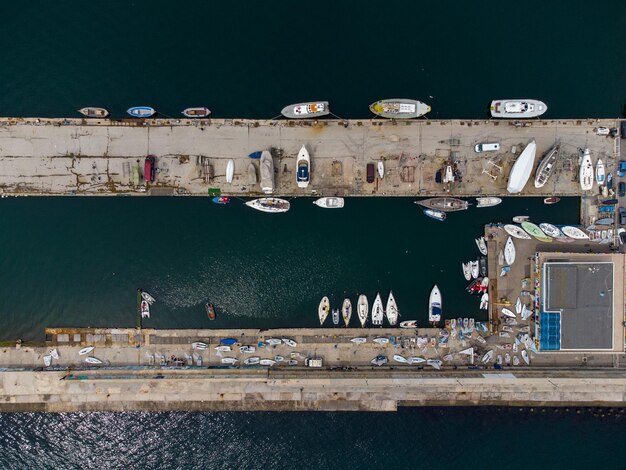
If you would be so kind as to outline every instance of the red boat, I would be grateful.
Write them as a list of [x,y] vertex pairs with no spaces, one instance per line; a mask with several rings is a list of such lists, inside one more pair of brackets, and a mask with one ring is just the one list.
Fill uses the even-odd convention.
[[544,204],[555,204],[559,202],[561,198],[557,197],[549,197],[544,199]]
[[211,112],[208,108],[204,107],[192,107],[185,109],[182,113],[182,114],[189,118],[201,118],[209,116]]
[[207,313],[207,315],[210,320],[214,320],[216,317],[215,311],[213,305],[209,303],[208,302],[205,306]]

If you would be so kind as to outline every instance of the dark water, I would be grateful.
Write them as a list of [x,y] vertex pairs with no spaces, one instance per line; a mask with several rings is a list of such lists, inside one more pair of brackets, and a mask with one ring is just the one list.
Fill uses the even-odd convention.
[[[86,105],[106,106],[119,118],[130,105],[148,104],[170,117],[191,105],[207,105],[217,117],[274,117],[286,103],[327,98],[341,117],[368,117],[368,103],[384,97],[414,97],[432,104],[431,118],[478,118],[486,116],[488,102],[495,97],[537,97],[549,103],[548,118],[620,115],[626,102],[625,1],[425,2],[324,1],[308,2],[107,1],[36,1],[3,3],[0,16],[0,116],[67,116]],[[550,209],[527,199],[508,200],[498,208],[455,214],[444,225],[425,219],[409,199],[350,200],[343,211],[321,211],[305,200],[296,200],[290,213],[270,218],[237,204],[224,208],[199,199],[4,199],[0,205],[0,339],[41,339],[44,326],[134,326],[134,289],[141,285],[158,297],[150,327],[208,327],[201,304],[209,297],[222,311],[214,326],[314,326],[317,300],[328,293],[336,303],[346,294],[395,291],[403,315],[425,321],[427,293],[435,281],[442,287],[445,311],[455,315],[476,313],[477,300],[464,294],[459,263],[477,255],[473,242],[484,222],[503,221],[528,210],[534,220],[558,223],[577,221],[577,202],[569,199]],[[600,418],[591,413],[473,409],[418,409],[389,414],[316,414],[300,413],[0,415],[0,467],[7,468],[213,468],[265,468],[270,464],[303,468],[386,468],[397,465],[412,468],[520,468],[623,468],[619,451],[624,435],[621,417]]]

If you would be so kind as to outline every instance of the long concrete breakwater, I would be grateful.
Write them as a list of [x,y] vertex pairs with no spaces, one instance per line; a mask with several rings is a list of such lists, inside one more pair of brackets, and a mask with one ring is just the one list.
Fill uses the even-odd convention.
[[[335,195],[356,196],[506,195],[507,173],[525,145],[533,138],[537,143],[539,156],[560,141],[562,152],[556,172],[546,186],[537,190],[530,183],[520,195],[581,195],[578,174],[580,149],[589,148],[595,162],[600,157],[612,172],[620,153],[620,139],[596,134],[599,127],[619,128],[617,119],[499,121],[495,120],[415,120],[411,121],[365,120],[321,120],[317,121],[220,119],[192,120],[159,119],[129,120],[2,118],[0,122],[0,191],[6,195],[183,195],[204,195],[218,193],[251,197],[261,193],[260,184],[250,182],[250,164],[259,180],[258,163],[247,157],[250,152],[270,149],[274,159],[276,195],[289,196]],[[298,188],[295,179],[296,154],[302,145],[306,145],[311,157],[311,183],[307,189]],[[155,154],[157,162],[156,181],[147,185],[143,181],[144,157]],[[385,175],[371,183],[366,182],[366,164],[384,161]],[[438,183],[435,175],[449,164],[456,169],[456,180],[451,184]],[[483,142],[500,142],[500,152],[475,153],[474,145]],[[235,166],[233,183],[226,183],[226,165],[232,158]]]

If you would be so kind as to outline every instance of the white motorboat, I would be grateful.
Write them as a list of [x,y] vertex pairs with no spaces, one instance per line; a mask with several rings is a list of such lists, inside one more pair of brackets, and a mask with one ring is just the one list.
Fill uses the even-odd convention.
[[140,304],[141,317],[144,318],[150,318],[150,311],[148,302],[144,300],[142,300]]
[[378,161],[377,166],[377,168],[380,179],[383,179],[384,177],[385,172],[384,163],[383,161]]
[[539,224],[539,226],[544,233],[549,236],[558,239],[566,239],[567,237],[563,234],[559,228],[551,224],[547,223],[543,223]]
[[469,263],[462,263],[462,267],[463,273],[464,278],[468,281],[472,278],[472,272],[471,262],[467,262]]
[[144,291],[143,290],[141,294],[143,299],[148,302],[149,305],[152,305],[155,301],[155,299],[148,293]]
[[295,347],[297,346],[297,342],[291,339],[287,338],[282,338],[282,342],[288,346],[291,347]]
[[324,116],[330,113],[328,101],[319,101],[317,102],[308,102],[289,105],[283,108],[281,112],[282,115],[288,118],[294,119],[315,118]]
[[515,162],[510,172],[508,181],[507,190],[509,193],[514,194],[522,192],[531,175],[534,164],[537,145],[533,139],[522,152]]
[[382,346],[382,345],[386,345],[390,343],[390,342],[389,338],[385,337],[378,337],[372,340],[374,342]]
[[544,102],[533,99],[503,99],[499,100],[493,100],[490,105],[490,110],[492,117],[498,118],[523,119],[537,117],[545,113],[548,108]]
[[393,360],[399,363],[403,363],[404,364],[408,363],[407,358],[401,355],[394,355],[393,358]]
[[496,206],[502,202],[502,199],[497,197],[477,197],[476,199],[477,203],[476,207],[479,208],[483,208]]
[[379,293],[378,292],[372,307],[372,325],[379,326],[383,324],[384,314],[383,304]]
[[556,162],[559,156],[560,152],[560,146],[557,144],[549,150],[545,156],[541,160],[536,171],[535,176],[535,188],[540,188],[544,186],[547,182],[554,171],[556,167]]
[[254,346],[249,346],[243,345],[245,346],[241,346],[239,349],[241,353],[253,353],[256,351],[256,347]]
[[604,185],[606,178],[606,173],[604,164],[601,159],[598,159],[597,163],[596,164],[596,169],[595,173],[596,183],[600,186]]
[[442,361],[437,359],[428,359],[426,362],[427,365],[431,366],[437,370],[440,370],[442,363]]
[[410,320],[406,321],[400,322],[400,328],[411,329],[417,328],[417,321],[415,320]]
[[570,238],[580,240],[589,239],[589,236],[579,228],[572,226],[565,226],[561,228],[561,229],[564,234]]
[[332,309],[332,321],[334,325],[338,325],[339,323],[339,309]]
[[79,350],[78,354],[82,356],[82,355],[86,355],[92,352],[95,348],[96,347],[90,346],[88,347],[86,347],[80,350]]
[[525,222],[530,220],[530,217],[526,215],[522,215],[518,216],[514,216],[511,220],[515,223],[520,223]]
[[52,356],[48,354],[43,356],[44,365],[45,367],[49,367],[51,364],[52,360]]
[[436,284],[431,291],[429,298],[429,322],[433,323],[437,323],[441,320],[442,308],[442,299],[441,292]]
[[471,264],[471,272],[472,278],[477,279],[479,275],[479,262],[477,261],[472,261]]
[[319,207],[324,208],[328,208],[332,209],[337,208],[344,208],[344,198],[340,197],[322,197],[312,202]]
[[519,226],[511,224],[507,224],[502,228],[510,235],[515,238],[522,239],[531,239],[531,236]]
[[348,328],[352,313],[352,305],[350,299],[346,298],[343,302],[342,307],[342,317],[344,321],[346,328],[347,326]]
[[86,357],[84,360],[85,363],[96,365],[101,364],[103,364],[103,361],[95,357],[89,356],[91,357]]
[[579,179],[581,190],[585,191],[589,191],[593,188],[594,176],[594,171],[589,149],[587,147],[584,151],[579,171]]
[[329,300],[327,296],[324,296],[321,300],[318,307],[318,314],[320,322],[320,325],[323,325],[330,312],[330,307]]
[[220,345],[214,348],[214,349],[219,352],[229,352],[232,350],[231,346],[227,345]]
[[483,236],[479,237],[481,238],[475,239],[475,241],[479,250],[481,254],[486,256],[487,254],[487,248],[485,240]]
[[261,190],[266,194],[272,194],[274,190],[275,183],[274,182],[274,167],[272,155],[268,150],[262,151],[259,164],[260,164],[260,182]]
[[487,292],[485,292],[481,297],[479,308],[485,310],[489,309],[488,308],[489,296]]
[[442,211],[434,209],[423,209],[423,213],[427,216],[435,220],[440,221],[445,221],[447,217],[446,213]]
[[486,364],[492,360],[494,355],[494,351],[492,350],[488,350],[483,356],[481,360],[481,362]]
[[367,342],[367,339],[364,337],[354,337],[356,338],[352,338],[350,341],[356,344],[363,344]]
[[369,313],[369,307],[367,298],[365,295],[361,294],[358,299],[357,308],[357,312],[360,323],[364,328],[367,321]]
[[260,198],[251,201],[247,201],[245,204],[250,207],[263,212],[274,213],[282,213],[286,212],[290,209],[290,205],[289,201],[283,199],[277,198]]
[[105,118],[109,115],[109,111],[104,108],[96,107],[85,107],[78,110],[78,112],[89,118]]
[[516,318],[516,314],[514,312],[507,308],[502,308],[502,310],[501,311],[504,316],[511,318]]
[[237,358],[229,357],[224,357],[221,359],[221,363],[224,364],[228,364],[233,365],[237,363],[238,361],[238,359]]
[[394,297],[392,291],[390,291],[385,311],[390,326],[395,326],[398,320],[399,315],[399,311]]
[[305,188],[309,186],[310,180],[310,156],[304,144],[300,150],[298,154],[296,166],[296,183],[299,188]]
[[393,119],[401,119],[416,118],[424,115],[431,111],[431,107],[428,105],[419,101],[411,99],[384,99],[371,104],[369,108],[371,112],[381,117]]
[[517,314],[521,314],[522,308],[522,303],[520,297],[517,297],[516,303],[515,305],[515,309]]
[[281,344],[282,344],[282,340],[278,338],[269,338],[265,340],[266,343],[271,346],[277,346]]
[[191,345],[193,349],[200,350],[206,350],[208,346],[206,343],[202,342],[193,342]]
[[410,364],[415,365],[413,364],[418,364],[426,362],[426,359],[420,357],[416,357],[415,356],[407,358],[407,362]]
[[516,254],[514,243],[510,235],[507,239],[504,250],[504,255],[505,261],[508,266],[510,266],[515,262]]
[[522,350],[521,353],[522,358],[527,365],[530,365],[530,359],[527,351],[526,350]]
[[233,159],[229,159],[227,163],[226,170],[226,182],[230,184],[233,181],[234,175],[235,164]]
[[265,366],[274,366],[276,363],[277,362],[272,359],[260,359],[259,364]]
[[247,365],[258,365],[260,362],[260,357],[256,356],[252,357],[251,357],[244,360],[244,364]]

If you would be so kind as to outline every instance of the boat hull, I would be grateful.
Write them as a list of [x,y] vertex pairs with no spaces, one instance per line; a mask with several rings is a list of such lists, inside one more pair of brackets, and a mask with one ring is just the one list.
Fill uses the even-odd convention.
[[533,169],[536,151],[536,143],[533,139],[526,147],[515,162],[511,170],[507,187],[507,191],[512,194],[514,194],[522,192],[530,177]]
[[416,100],[406,99],[386,99],[384,100],[380,100],[370,105],[369,109],[374,114],[380,117],[391,119],[410,119],[419,117],[424,115],[431,111],[431,106]]
[[308,102],[289,105],[282,109],[281,113],[284,117],[292,119],[302,119],[323,117],[330,114],[329,106],[329,102],[325,101],[319,101],[317,102]]
[[92,118],[105,118],[109,115],[109,111],[104,108],[92,107],[84,107],[77,111],[87,117]]
[[540,188],[544,186],[547,182],[553,173],[556,167],[556,163],[559,156],[560,145],[556,145],[551,149],[548,152],[541,160],[536,171],[535,182],[535,188]]
[[204,107],[190,107],[192,108],[187,108],[181,112],[183,115],[189,118],[201,118],[208,117],[211,113],[211,112],[208,108]]
[[579,180],[580,186],[582,191],[588,191],[593,188],[594,178],[594,173],[593,166],[590,154],[589,149],[585,149],[579,172]]
[[468,202],[461,199],[444,197],[440,197],[438,198],[431,198],[423,200],[415,201],[415,203],[419,205],[428,209],[432,209],[444,212],[451,212],[464,210],[468,210]]
[[547,105],[541,101],[532,99],[505,99],[503,100],[493,100],[490,105],[491,116],[495,118],[520,119],[525,119],[537,117],[543,115],[548,109]]
[[277,198],[261,198],[250,201],[247,201],[245,204],[250,207],[263,212],[272,213],[282,213],[286,212],[290,209],[290,205],[289,201],[283,199]]
[[274,167],[272,155],[269,151],[264,151],[261,153],[260,162],[261,190],[266,194],[272,194],[274,190]]

